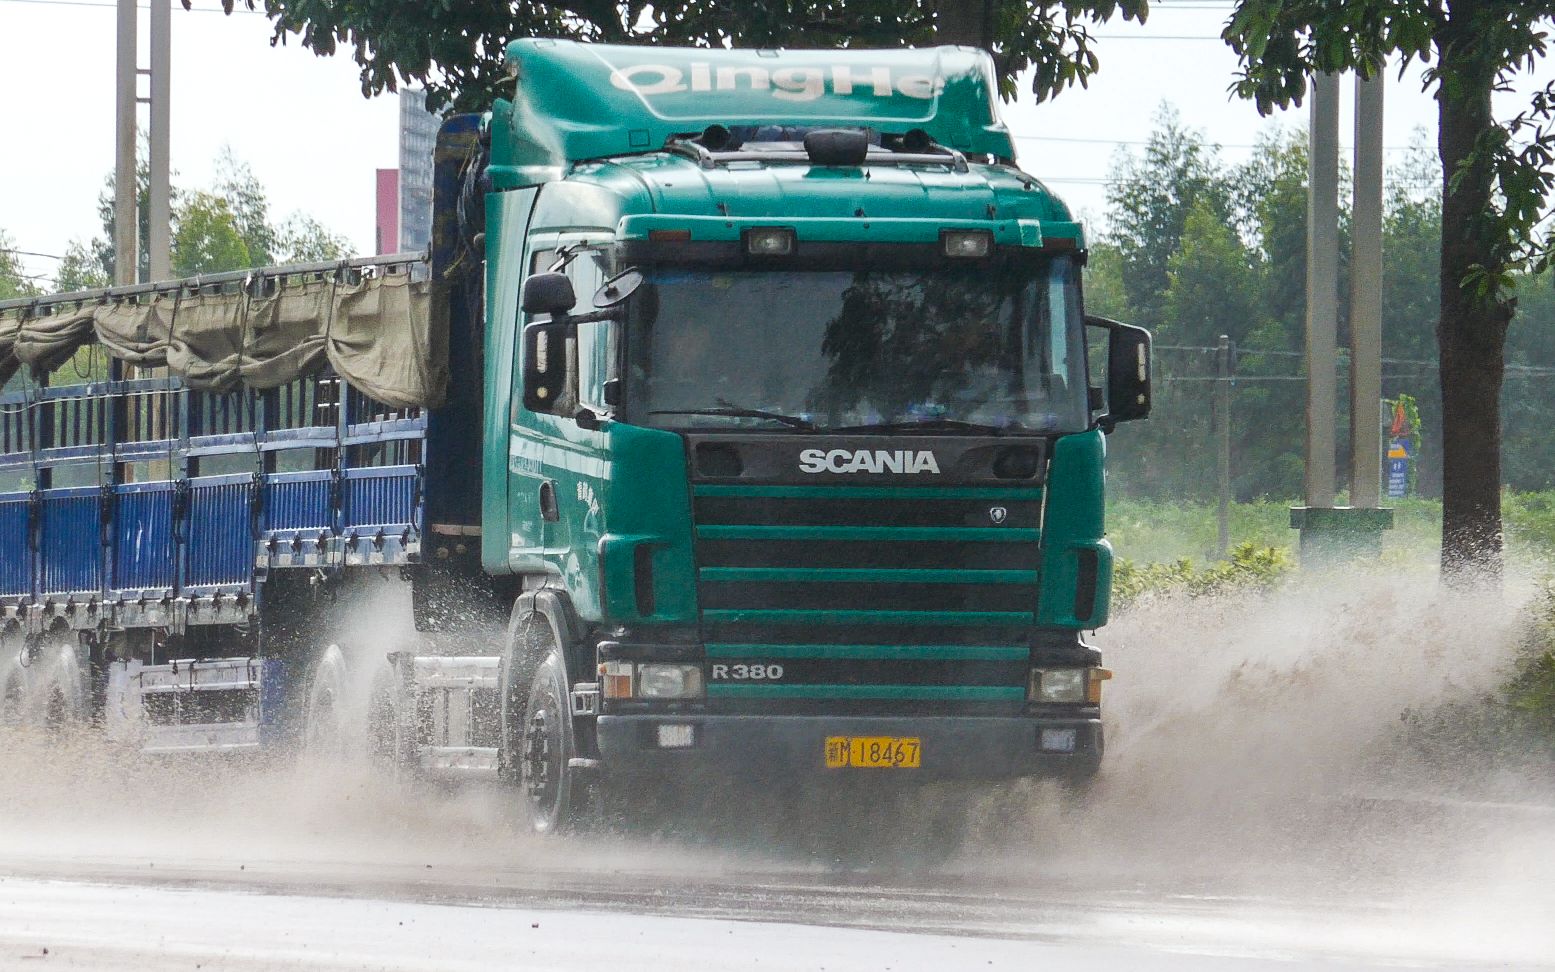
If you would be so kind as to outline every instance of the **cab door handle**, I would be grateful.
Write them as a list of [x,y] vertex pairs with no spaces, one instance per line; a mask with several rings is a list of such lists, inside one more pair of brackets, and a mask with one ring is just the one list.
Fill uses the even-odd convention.
[[539,503],[542,519],[548,522],[555,522],[559,520],[559,512],[554,481],[547,480],[541,483],[539,489]]

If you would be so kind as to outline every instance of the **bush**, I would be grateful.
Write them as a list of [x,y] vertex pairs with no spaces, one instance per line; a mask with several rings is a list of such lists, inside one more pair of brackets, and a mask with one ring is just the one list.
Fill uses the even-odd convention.
[[1507,699],[1514,708],[1526,714],[1547,737],[1555,741],[1555,578],[1547,578],[1542,582],[1540,594],[1534,601],[1534,609],[1524,642],[1525,651],[1517,673],[1507,687]]
[[1287,549],[1248,542],[1233,548],[1228,559],[1198,569],[1186,558],[1166,563],[1135,564],[1127,560],[1119,560],[1114,567],[1113,595],[1123,606],[1145,594],[1181,591],[1196,596],[1249,588],[1271,586],[1293,569],[1295,563]]

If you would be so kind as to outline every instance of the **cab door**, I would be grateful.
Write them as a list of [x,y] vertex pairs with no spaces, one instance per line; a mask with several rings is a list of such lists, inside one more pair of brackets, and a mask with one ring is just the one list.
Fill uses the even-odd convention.
[[[602,532],[601,485],[609,472],[605,432],[580,425],[575,415],[538,414],[522,409],[522,368],[515,368],[510,429],[509,466],[511,479],[509,518],[513,537],[512,562],[514,571],[560,576],[582,611],[593,599],[597,570],[597,543]],[[576,351],[580,402],[597,416],[603,409],[603,382],[614,374],[612,363],[607,376],[599,363],[599,354],[614,354],[613,329],[595,324],[582,324],[579,329]],[[603,282],[604,269],[597,252],[585,250],[572,256],[561,270],[571,279],[577,300],[573,312],[581,315],[592,309],[592,298]],[[549,234],[533,238],[528,264],[530,274],[549,271],[567,247],[592,242],[582,234]]]

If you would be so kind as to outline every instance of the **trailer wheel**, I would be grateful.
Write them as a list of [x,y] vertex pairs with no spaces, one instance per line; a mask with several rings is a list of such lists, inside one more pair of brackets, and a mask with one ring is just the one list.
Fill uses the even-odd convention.
[[416,766],[414,735],[401,719],[398,700],[401,688],[397,668],[386,659],[376,667],[368,696],[366,722],[368,757],[374,768],[396,778],[410,773]]
[[305,749],[311,756],[337,758],[344,756],[347,750],[347,717],[345,696],[347,683],[347,669],[343,653],[338,645],[330,644],[321,656],[309,686],[305,717]]
[[24,724],[27,693],[27,673],[21,661],[22,646],[20,639],[0,634],[0,729],[11,729]]
[[532,674],[518,740],[517,765],[520,788],[530,827],[535,833],[544,835],[572,829],[578,825],[586,808],[587,789],[568,764],[575,750],[564,663],[560,650],[553,646]]
[[33,686],[33,697],[28,703],[37,725],[50,734],[84,726],[88,722],[89,710],[86,676],[78,659],[73,635],[56,633],[48,638],[32,664],[37,673]]

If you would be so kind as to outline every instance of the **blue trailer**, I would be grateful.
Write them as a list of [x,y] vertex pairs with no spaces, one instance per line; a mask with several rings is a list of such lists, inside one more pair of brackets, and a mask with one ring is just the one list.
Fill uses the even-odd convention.
[[[152,752],[257,750],[285,735],[303,676],[318,668],[321,650],[294,631],[311,601],[327,597],[352,569],[408,568],[418,563],[424,544],[428,409],[376,400],[331,367],[328,353],[276,383],[212,382],[210,372],[184,377],[168,364],[137,367],[104,351],[101,332],[61,346],[51,366],[20,377],[0,400],[0,712],[8,722],[54,726],[99,720],[110,735]],[[314,293],[327,316],[343,310],[342,294],[403,293],[402,309],[426,303],[426,264],[418,254],[275,268],[7,303],[1,307],[23,335],[40,323],[59,331],[104,312],[153,321],[163,311],[177,347],[180,312],[193,322],[196,302],[231,310],[242,326],[251,325],[263,305]]]

